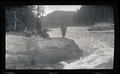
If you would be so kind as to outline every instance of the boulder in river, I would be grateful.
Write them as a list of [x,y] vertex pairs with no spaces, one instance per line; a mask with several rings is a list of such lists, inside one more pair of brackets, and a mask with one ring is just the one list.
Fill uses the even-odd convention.
[[79,56],[82,56],[83,51],[79,49],[79,46],[74,42],[75,41],[70,39],[64,38],[59,38],[45,39],[38,37],[29,37],[19,36],[11,35],[7,35],[6,38],[6,68],[10,69],[13,68],[13,69],[16,68],[16,69],[28,67],[34,65],[40,65],[40,67],[47,66],[53,64],[55,64],[61,61],[75,60],[79,58],[81,57]]

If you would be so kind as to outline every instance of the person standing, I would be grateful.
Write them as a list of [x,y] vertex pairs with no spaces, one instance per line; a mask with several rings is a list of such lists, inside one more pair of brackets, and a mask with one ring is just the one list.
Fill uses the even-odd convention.
[[66,34],[67,26],[64,24],[62,24],[61,27],[62,34],[62,38],[64,38]]

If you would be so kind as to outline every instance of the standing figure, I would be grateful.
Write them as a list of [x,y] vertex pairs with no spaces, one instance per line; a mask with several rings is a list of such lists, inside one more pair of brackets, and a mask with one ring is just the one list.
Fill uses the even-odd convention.
[[66,34],[67,26],[64,24],[62,24],[61,27],[62,34],[62,38],[64,38]]

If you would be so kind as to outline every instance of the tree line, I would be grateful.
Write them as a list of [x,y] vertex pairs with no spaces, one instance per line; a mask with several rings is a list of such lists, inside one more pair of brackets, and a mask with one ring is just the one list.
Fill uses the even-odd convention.
[[42,22],[42,20],[44,12],[44,7],[40,5],[32,5],[28,6],[26,5],[23,5],[19,6],[7,6],[6,8],[6,12],[5,10],[6,14],[6,32],[13,31],[13,32],[17,32],[24,31],[26,29],[33,31],[37,31],[38,33],[41,32]]
[[[19,6],[7,6],[6,9],[6,32],[12,31],[13,32],[17,32],[24,31],[25,29],[33,31],[36,31],[36,33],[41,33],[42,26],[43,24],[42,25],[42,20],[45,18],[43,17],[44,11],[44,7],[41,5],[23,5]],[[74,23],[72,24],[87,25],[92,25],[96,22],[102,22],[113,23],[113,8],[111,6],[97,5],[82,5],[82,7],[76,10],[78,11],[74,14],[73,13],[74,18],[73,16]],[[49,26],[49,23],[48,24]]]
[[113,10],[112,6],[98,5],[82,5],[82,7],[78,9],[77,10],[77,11],[74,15],[74,23],[76,23],[82,25],[92,25],[96,22],[100,22],[113,23]]

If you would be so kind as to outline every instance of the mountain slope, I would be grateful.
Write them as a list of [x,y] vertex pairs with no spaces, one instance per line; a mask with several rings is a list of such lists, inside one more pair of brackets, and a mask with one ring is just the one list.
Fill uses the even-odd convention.
[[46,27],[58,27],[63,23],[70,26],[71,25],[73,25],[73,14],[76,12],[70,11],[54,11],[54,12],[49,14],[44,18],[43,22],[43,26]]

